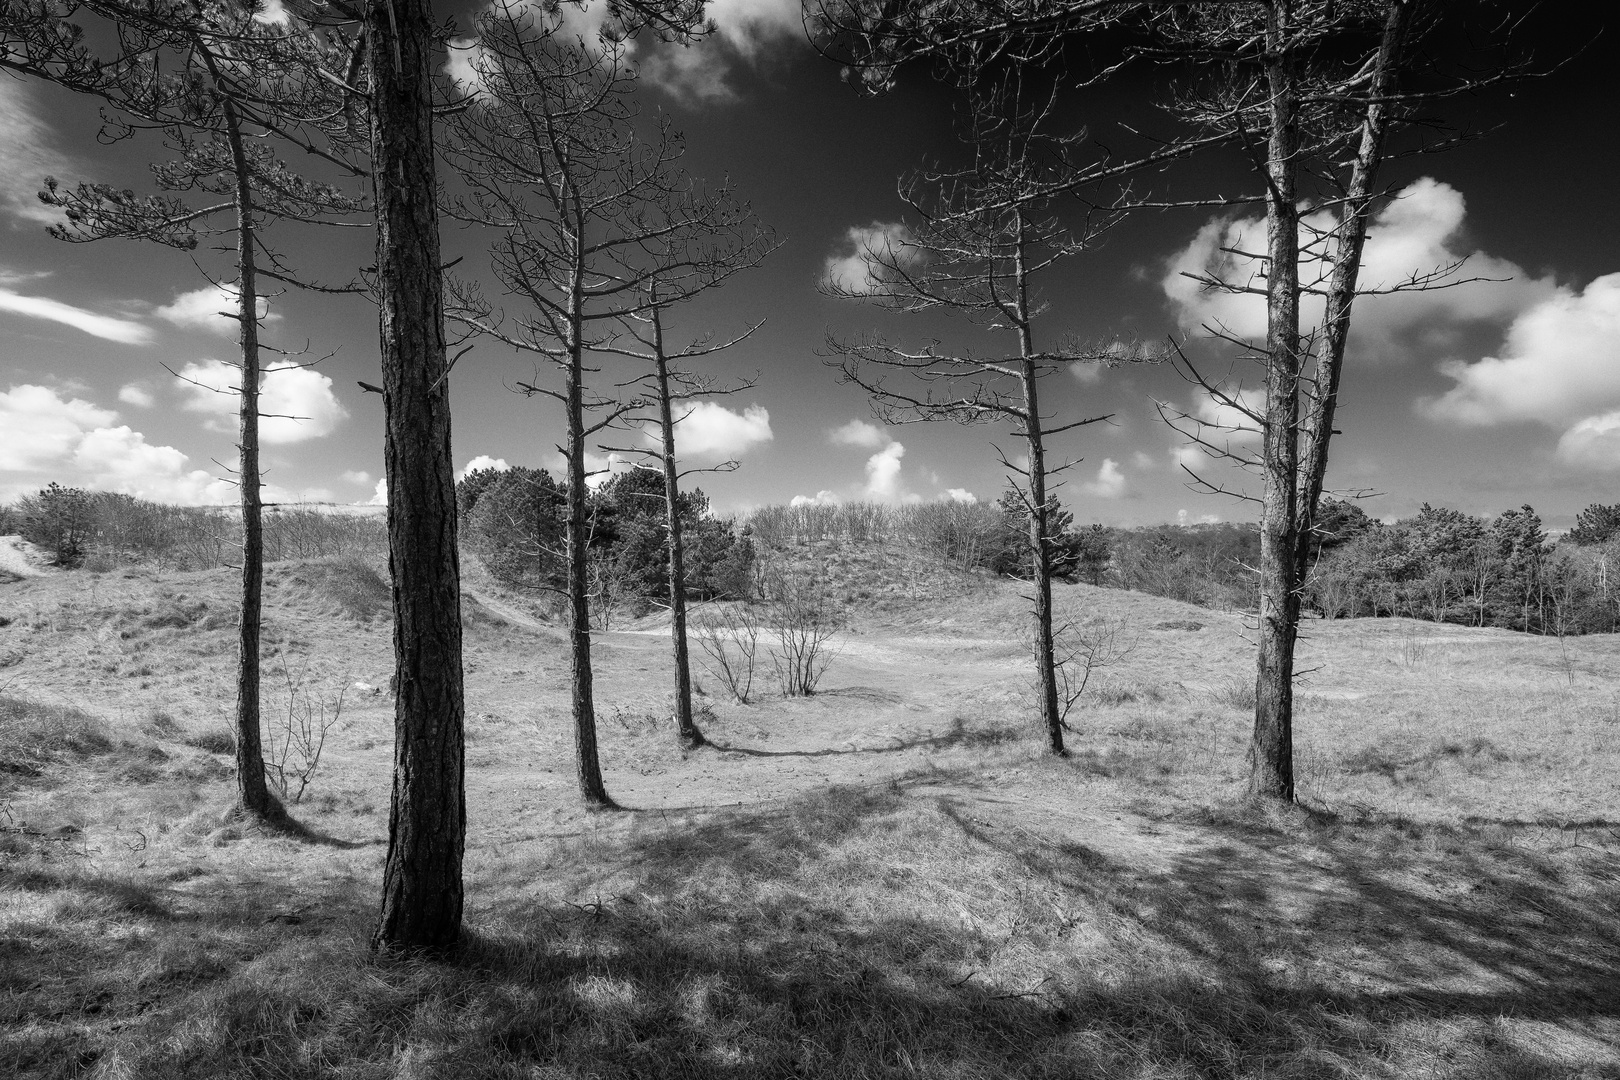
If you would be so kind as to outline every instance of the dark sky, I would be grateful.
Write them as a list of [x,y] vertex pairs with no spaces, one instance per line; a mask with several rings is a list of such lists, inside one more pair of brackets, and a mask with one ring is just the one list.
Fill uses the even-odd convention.
[[[1555,527],[1591,501],[1620,502],[1620,289],[1616,48],[1597,16],[1577,16],[1567,7],[1521,26],[1519,40],[1551,74],[1445,103],[1440,117],[1479,136],[1446,153],[1400,158],[1385,174],[1406,192],[1377,223],[1364,279],[1388,281],[1466,255],[1465,276],[1484,279],[1423,295],[1367,298],[1359,305],[1329,486],[1379,492],[1364,505],[1375,516],[1406,516],[1425,501],[1485,514],[1530,502]],[[862,230],[893,228],[904,219],[895,180],[927,160],[957,154],[952,95],[918,69],[881,97],[856,95],[805,42],[796,7],[779,0],[726,0],[710,7],[720,32],[692,49],[639,44],[644,111],[664,111],[688,137],[687,171],[714,182],[727,177],[784,242],[763,266],[679,314],[684,331],[728,333],[765,318],[764,328],[714,367],[759,383],[688,420],[694,462],[737,456],[741,469],[702,481],[722,511],[802,497],[899,500],[996,496],[1004,483],[990,443],[1009,447],[1004,431],[948,425],[878,426],[861,392],[840,384],[821,358],[826,337],[876,329],[905,340],[988,340],[966,324],[896,315],[819,294],[816,285]],[[218,464],[234,456],[230,399],[179,382],[165,367],[209,380],[232,351],[234,335],[201,271],[221,272],[228,260],[115,241],[69,246],[44,235],[45,210],[32,199],[43,175],[143,186],[154,142],[98,145],[96,106],[45,87],[0,77],[0,237],[0,499],[55,479],[175,501],[230,502]],[[1201,209],[1140,213],[1048,282],[1042,334],[1099,340],[1178,337],[1210,372],[1230,366],[1199,328],[1213,318],[1240,329],[1263,315],[1254,301],[1197,294],[1174,270],[1209,266],[1217,246],[1264,240],[1254,211]],[[266,432],[271,496],[357,502],[372,498],[381,468],[381,401],[354,386],[377,375],[374,311],[355,298],[276,296],[266,334],[281,348],[336,354],[313,370],[272,376],[274,400],[310,420],[273,422]],[[1058,456],[1081,458],[1060,495],[1081,520],[1124,524],[1252,516],[1244,503],[1187,490],[1179,461],[1205,467],[1157,417],[1154,400],[1212,416],[1187,383],[1165,366],[1054,380],[1048,400],[1060,418],[1111,412],[1114,420],[1061,438]],[[486,343],[464,358],[452,381],[456,460],[553,465],[561,423],[553,405],[508,390],[534,370],[509,350]],[[1158,76],[1145,73],[1064,101],[1065,121],[1113,141],[1121,124],[1168,124],[1153,108]],[[336,277],[369,259],[368,234],[282,234],[307,268]],[[1240,163],[1209,158],[1159,180],[1168,193],[1242,190],[1247,180]],[[445,248],[474,270],[484,264],[485,235],[449,229]]]

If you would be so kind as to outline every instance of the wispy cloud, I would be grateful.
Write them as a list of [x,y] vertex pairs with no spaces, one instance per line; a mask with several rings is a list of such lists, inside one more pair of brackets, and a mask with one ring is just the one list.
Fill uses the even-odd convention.
[[0,288],[0,311],[64,324],[96,337],[126,344],[145,344],[153,338],[149,328],[136,321],[99,314],[46,297],[38,296],[25,296],[10,289]]
[[62,212],[40,202],[38,195],[46,176],[74,176],[82,171],[71,158],[56,149],[51,131],[39,117],[37,105],[31,85],[15,78],[0,78],[0,145],[6,149],[0,156],[0,210],[15,218],[33,222],[53,223],[63,221]]

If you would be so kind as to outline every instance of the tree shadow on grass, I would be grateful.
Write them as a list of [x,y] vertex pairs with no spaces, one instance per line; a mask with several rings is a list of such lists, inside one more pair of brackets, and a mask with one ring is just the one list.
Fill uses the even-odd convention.
[[[1485,844],[1466,830],[1414,836],[1383,823],[1349,823],[1326,817],[1278,822],[1246,812],[1185,815],[1175,824],[1184,843],[1165,869],[1148,871],[1075,840],[985,821],[941,796],[911,797],[901,786],[846,788],[608,837],[586,837],[468,882],[477,906],[458,956],[442,963],[370,958],[361,935],[315,938],[287,932],[215,948],[217,972],[163,985],[164,1001],[117,1031],[81,1033],[63,1052],[107,1056],[130,1077],[524,1077],[1025,1077],[1029,1078],[1434,1076],[1446,1080],[1613,1075],[1613,1070],[1519,1038],[1515,1023],[1547,1023],[1594,1043],[1620,1023],[1614,972],[1620,946],[1612,855],[1588,864]],[[332,895],[358,926],[372,897]],[[535,893],[571,868],[587,887]],[[49,948],[94,964],[82,941]],[[39,1065],[18,1075],[77,1075]]]

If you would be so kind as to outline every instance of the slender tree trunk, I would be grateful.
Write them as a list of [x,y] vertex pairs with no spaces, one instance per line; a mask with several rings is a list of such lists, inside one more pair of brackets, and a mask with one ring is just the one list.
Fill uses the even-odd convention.
[[1264,480],[1259,583],[1260,603],[1255,722],[1250,753],[1249,795],[1292,802],[1295,794],[1292,754],[1293,658],[1299,618],[1297,485],[1299,474],[1298,415],[1300,374],[1297,176],[1298,130],[1295,67],[1288,40],[1291,35],[1292,0],[1277,0],[1268,7],[1267,75],[1271,123],[1268,150],[1268,275],[1267,398],[1263,439]]
[[1347,187],[1324,313],[1322,350],[1315,398],[1306,418],[1297,511],[1300,516],[1298,567],[1299,580],[1303,581],[1308,562],[1309,544],[1324,483],[1348,336],[1379,167],[1383,157],[1391,113],[1388,97],[1395,89],[1413,3],[1409,0],[1390,0],[1379,50],[1367,92],[1370,99],[1361,126],[1361,136]]
[[281,806],[267,790],[261,740],[260,679],[260,644],[262,620],[263,544],[258,415],[260,371],[252,190],[235,103],[227,98],[222,105],[236,180],[240,346],[239,466],[238,475],[243,525],[241,594],[235,728],[238,796],[240,808],[263,819],[281,815]]
[[437,210],[430,84],[432,28],[427,0],[393,0],[367,6],[364,29],[371,81],[372,147],[385,423],[385,452],[396,668],[395,752],[389,838],[375,948],[408,953],[443,953],[458,940],[463,908],[462,860],[465,834],[464,767],[464,709],[457,531],[443,316],[442,275]]
[[662,436],[662,462],[665,490],[668,538],[669,588],[671,618],[671,633],[676,685],[675,716],[679,740],[690,749],[704,744],[705,740],[693,717],[686,620],[686,596],[682,529],[679,508],[679,475],[676,457],[668,363],[664,353],[660,313],[655,307],[653,314],[654,347]]
[[1025,432],[1029,459],[1030,517],[1029,521],[1035,590],[1034,647],[1040,698],[1041,718],[1046,731],[1049,751],[1056,756],[1067,756],[1058,701],[1052,609],[1052,561],[1043,438],[1034,343],[1028,318],[1027,271],[1024,256],[1024,220],[1020,211],[1017,221],[1017,244],[1015,248],[1016,302],[1022,359],[1020,369],[1025,416]]
[[572,708],[575,732],[577,778],[582,798],[589,807],[611,808],[616,805],[605,789],[600,765],[594,709],[588,574],[587,490],[585,471],[585,440],[583,410],[583,366],[577,326],[568,371],[567,399],[568,451],[568,509],[567,530],[568,590],[571,620]]

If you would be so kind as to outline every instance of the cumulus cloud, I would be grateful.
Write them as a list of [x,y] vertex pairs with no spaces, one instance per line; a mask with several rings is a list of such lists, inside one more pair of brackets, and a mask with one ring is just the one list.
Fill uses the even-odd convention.
[[[768,409],[753,403],[738,413],[715,402],[702,401],[684,406],[674,422],[677,451],[686,456],[736,458],[750,449],[774,439]],[[646,431],[644,440],[649,447],[661,445],[661,433],[655,425]]]
[[388,487],[386,478],[382,478],[377,481],[372,496],[365,505],[386,506],[388,501]]
[[[178,294],[170,304],[154,309],[154,315],[182,328],[200,330],[226,337],[235,338],[239,333],[240,324],[234,314],[239,303],[237,289],[228,285],[209,285],[202,288]],[[269,322],[279,321],[281,315],[269,313],[267,298],[259,297],[257,301],[259,319]]]
[[1506,334],[1500,355],[1469,363],[1453,361],[1442,365],[1442,371],[1458,384],[1444,394],[1419,406],[1431,417],[1473,427],[1521,420],[1563,425],[1607,406],[1620,405],[1620,273],[1593,280],[1582,293],[1563,289],[1517,318]]
[[1095,479],[1082,484],[1082,490],[1095,497],[1107,499],[1119,498],[1125,493],[1126,479],[1117,462],[1112,459],[1104,459]]
[[118,397],[121,402],[141,408],[150,408],[155,405],[156,400],[153,394],[142,385],[131,383],[120,388]]
[[63,400],[55,389],[37,385],[23,384],[0,394],[0,459],[0,471],[30,471],[44,468],[68,455],[78,444],[87,430],[114,424],[118,414],[79,398]]
[[480,470],[491,469],[498,471],[507,471],[511,468],[505,460],[487,455],[478,455],[472,459],[455,474],[458,482],[469,474]]
[[341,473],[341,478],[347,482],[360,485],[365,485],[371,483],[371,477],[368,471],[360,470],[348,470]]
[[905,453],[905,446],[899,442],[891,442],[869,458],[866,464],[866,496],[881,501],[894,501],[902,498],[901,481],[901,460]]
[[637,61],[643,80],[676,98],[689,103],[722,103],[738,99],[729,77],[738,63],[757,66],[773,46],[798,40],[803,32],[800,0],[710,0],[703,11],[714,32],[688,45],[669,43],[653,46]]
[[[1445,183],[1424,177],[1408,186],[1376,215],[1369,229],[1358,285],[1365,290],[1389,289],[1420,275],[1466,260],[1453,278],[1460,283],[1442,289],[1365,296],[1358,299],[1349,349],[1360,357],[1395,360],[1415,351],[1450,347],[1463,327],[1479,323],[1505,323],[1555,292],[1551,278],[1535,278],[1512,262],[1459,246],[1467,209],[1462,193]],[[1263,217],[1221,217],[1207,221],[1188,246],[1172,256],[1161,284],[1183,329],[1191,333],[1216,326],[1239,338],[1261,342],[1266,335],[1266,297],[1209,290],[1185,274],[1207,275],[1234,285],[1264,287],[1263,260],[1236,252],[1264,252],[1267,231]],[[1301,282],[1320,283],[1327,270],[1322,251],[1312,251],[1301,258]],[[1322,320],[1323,300],[1309,294],[1302,299],[1301,327],[1316,327]],[[1336,217],[1327,211],[1306,213],[1306,225],[1317,230],[1331,229]]]
[[875,424],[857,419],[853,419],[828,432],[829,440],[836,445],[844,445],[872,449],[880,448],[892,441],[892,437],[882,428]]
[[1505,334],[1500,353],[1471,363],[1448,361],[1440,369],[1456,384],[1443,394],[1417,402],[1418,412],[1435,421],[1474,427],[1527,422],[1563,429],[1557,448],[1558,457],[1572,466],[1605,469],[1620,468],[1620,273],[1594,279],[1583,291],[1563,288],[1519,316]]
[[834,491],[823,489],[813,496],[797,495],[790,500],[790,506],[796,507],[808,505],[836,505],[841,501]]
[[188,468],[188,456],[173,447],[152,445],[143,434],[117,422],[117,413],[76,397],[68,399],[52,388],[24,384],[0,395],[0,495],[7,498],[52,480],[164,502],[179,503],[216,503],[234,500],[236,488],[205,471]]
[[[260,439],[267,444],[289,444],[329,435],[348,414],[333,392],[331,378],[314,370],[288,362],[267,364],[260,395]],[[187,398],[184,408],[210,416],[205,425],[209,430],[227,432],[236,430],[235,418],[239,408],[239,369],[218,359],[184,365],[179,372]]]
[[974,493],[966,489],[960,488],[948,488],[941,496],[941,501],[950,501],[967,504],[976,504],[978,500]]
[[[152,339],[151,330],[140,323],[132,320],[102,315],[46,297],[26,296],[6,288],[0,288],[0,310],[29,317],[65,324],[92,336],[125,344],[144,344]],[[0,87],[8,80],[0,79]]]
[[1177,511],[1177,523],[1183,526],[1194,524],[1215,524],[1221,521],[1220,515],[1209,513],[1193,516],[1184,508]]
[[882,294],[886,290],[893,271],[887,267],[894,264],[906,269],[920,263],[920,252],[911,245],[913,237],[909,229],[901,223],[874,222],[869,225],[849,228],[839,248],[825,260],[821,282],[823,287],[841,294],[861,296]]

